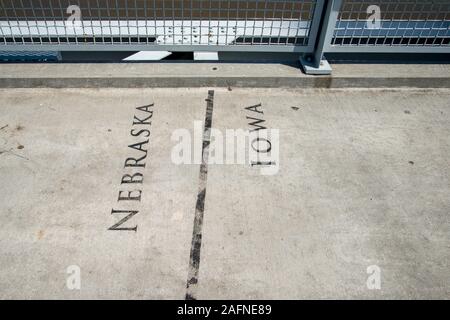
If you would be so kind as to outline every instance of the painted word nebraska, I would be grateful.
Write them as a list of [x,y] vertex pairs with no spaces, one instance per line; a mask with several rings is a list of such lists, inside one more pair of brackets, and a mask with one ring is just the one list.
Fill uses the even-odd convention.
[[[140,203],[142,194],[142,186],[144,179],[144,170],[146,165],[147,153],[147,146],[149,142],[151,121],[153,114],[151,108],[155,105],[153,103],[145,106],[137,107],[133,120],[130,132],[131,137],[137,140],[136,142],[127,146],[132,154],[124,161],[124,172],[121,179],[119,192],[117,201],[121,204],[129,206],[135,206]],[[125,226],[124,224],[140,211],[135,208],[134,210],[126,209],[120,209],[112,208],[111,213],[114,217],[122,218],[107,230],[126,231],[133,231],[137,232],[137,224]]]

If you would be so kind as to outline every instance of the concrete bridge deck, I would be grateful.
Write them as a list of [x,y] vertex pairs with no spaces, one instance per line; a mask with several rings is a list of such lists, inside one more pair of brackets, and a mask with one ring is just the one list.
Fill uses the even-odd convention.
[[[450,122],[450,91],[446,89],[398,89],[394,90],[340,89],[341,90],[229,88],[170,88],[0,89],[0,292],[0,298],[95,298],[184,299],[187,293],[198,299],[218,299],[401,298],[449,298]],[[190,132],[193,153],[217,147],[201,130],[205,123],[220,134],[227,129],[255,129],[250,117],[262,120],[257,124],[279,130],[277,170],[274,174],[261,174],[260,168],[246,164],[217,164],[204,161],[181,164],[174,163],[174,151],[181,133]],[[200,134],[194,133],[199,123]]]

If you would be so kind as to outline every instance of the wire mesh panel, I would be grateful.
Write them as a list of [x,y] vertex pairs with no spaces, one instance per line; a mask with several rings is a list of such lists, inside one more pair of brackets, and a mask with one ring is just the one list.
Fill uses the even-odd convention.
[[37,52],[23,51],[0,51],[0,62],[59,62],[62,58],[60,52],[54,51],[41,51]]
[[450,49],[450,0],[344,0],[339,13],[329,51],[349,51],[353,49],[364,51],[371,47],[377,49],[373,51],[384,51],[388,52],[395,48],[409,52],[413,52],[419,47],[430,49]]
[[35,45],[59,45],[59,49],[78,50],[72,46],[96,46],[103,49],[114,50],[116,45],[144,45],[146,50],[157,50],[160,46],[182,47],[186,50],[193,46],[215,46],[236,47],[244,45],[257,48],[264,46],[268,52],[267,46],[282,48],[294,47],[311,49],[314,44],[312,25],[315,16],[320,19],[319,0],[313,0],[147,0],[0,0],[0,45],[30,46]]

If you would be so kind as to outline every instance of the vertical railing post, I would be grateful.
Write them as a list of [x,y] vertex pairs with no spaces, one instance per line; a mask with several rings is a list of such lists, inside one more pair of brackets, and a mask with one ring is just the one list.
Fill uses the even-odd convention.
[[324,57],[324,52],[331,43],[337,19],[343,0],[325,0],[322,17],[316,17],[321,19],[320,25],[313,54],[305,55],[300,58],[300,62],[306,74],[321,75],[326,75],[331,74],[332,69],[328,62]]

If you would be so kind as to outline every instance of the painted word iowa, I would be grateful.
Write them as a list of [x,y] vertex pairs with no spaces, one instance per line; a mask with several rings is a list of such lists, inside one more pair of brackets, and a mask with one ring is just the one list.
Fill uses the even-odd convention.
[[[135,206],[140,203],[142,195],[142,187],[144,180],[144,170],[146,165],[147,153],[147,147],[149,142],[151,121],[153,114],[152,108],[154,104],[138,107],[133,119],[130,135],[138,142],[128,145],[129,151],[133,153],[124,161],[124,172],[121,179],[120,185],[120,189],[118,193],[118,204],[125,206]],[[124,224],[140,211],[136,209],[119,209],[113,208],[110,214],[121,219],[107,230],[126,231],[133,231],[137,232],[137,224],[125,226]]]

